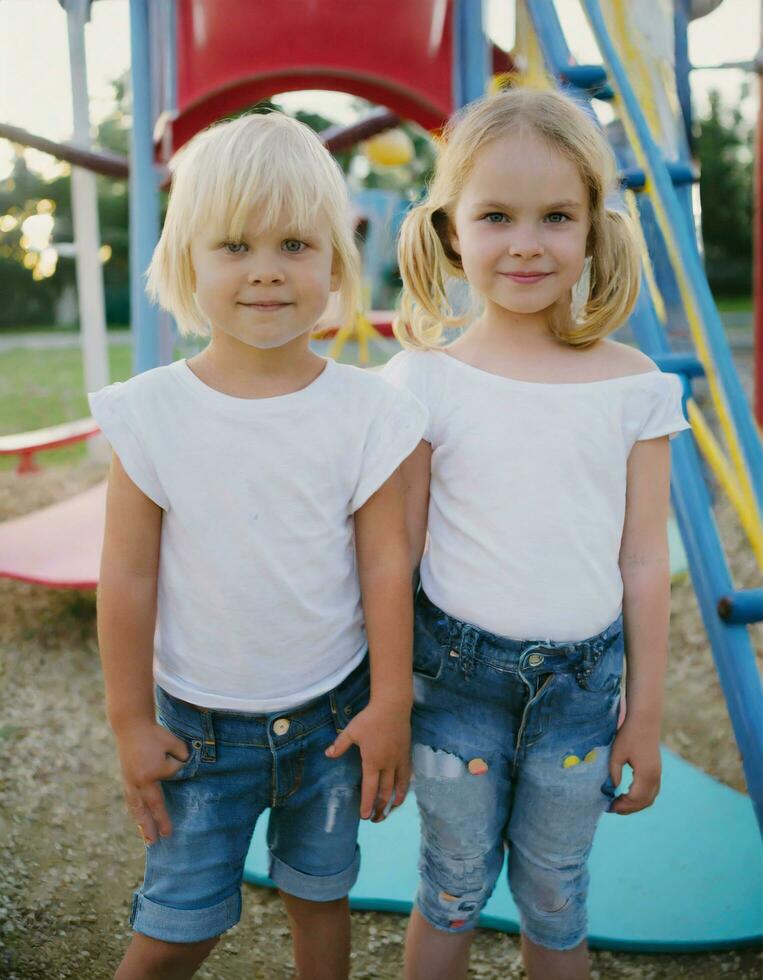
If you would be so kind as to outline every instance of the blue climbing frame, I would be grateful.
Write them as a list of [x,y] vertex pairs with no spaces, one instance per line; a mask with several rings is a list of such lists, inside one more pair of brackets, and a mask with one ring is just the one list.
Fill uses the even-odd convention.
[[[640,153],[648,161],[649,177],[666,203],[668,217],[679,246],[680,259],[689,274],[703,320],[709,348],[738,433],[759,506],[763,479],[763,450],[708,285],[692,229],[691,199],[685,176],[693,168],[685,138],[680,140],[682,159],[668,162],[652,138],[623,64],[610,37],[598,0],[581,0],[602,54],[604,66],[570,66],[570,53],[552,0],[525,0],[548,70],[561,87],[590,108],[590,98],[613,100],[627,112],[636,131]],[[711,500],[700,457],[692,436],[687,432],[673,440],[671,497],[688,558],[692,578],[743,763],[748,787],[759,824],[763,830],[763,689],[746,623],[761,619],[762,591],[735,592],[713,514]],[[705,373],[697,358],[672,352],[669,336],[670,323],[663,325],[657,315],[648,288],[644,286],[629,324],[639,345],[663,370],[676,372],[683,382],[685,397],[691,396],[691,379]],[[633,174],[632,154],[624,155],[621,147],[613,146],[627,185],[645,187]],[[669,272],[663,254],[654,266],[658,287],[675,296],[675,281],[665,279]],[[659,249],[659,234],[653,223],[645,237]],[[686,18],[676,17],[676,26],[685,31]]]

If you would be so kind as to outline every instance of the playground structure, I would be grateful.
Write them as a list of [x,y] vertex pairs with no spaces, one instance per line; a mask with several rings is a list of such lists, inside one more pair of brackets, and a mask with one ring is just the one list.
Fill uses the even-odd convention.
[[[662,368],[682,378],[692,430],[673,441],[672,500],[703,618],[744,765],[752,807],[763,827],[763,693],[747,624],[763,619],[763,588],[738,592],[734,587],[715,522],[708,471],[731,502],[763,569],[763,451],[753,417],[741,388],[703,270],[694,230],[690,185],[696,180],[687,137],[690,125],[686,31],[692,12],[690,0],[675,0],[671,18],[662,0],[626,5],[614,0],[580,0],[602,56],[602,65],[574,64],[553,0],[518,0],[515,49],[511,59],[485,41],[479,0],[394,0],[394,16],[377,19],[367,5],[328,0],[276,5],[252,32],[231,28],[252,20],[252,7],[243,0],[181,0],[159,5],[130,0],[134,121],[130,170],[132,308],[136,372],[158,365],[163,347],[157,311],[148,304],[141,282],[159,231],[159,189],[173,154],[201,127],[279,92],[316,88],[349,92],[387,107],[364,125],[364,138],[405,118],[436,132],[458,107],[503,84],[557,85],[576,97],[598,122],[596,107],[607,102],[615,119],[605,125],[621,171],[620,204],[636,217],[642,234],[644,285],[629,326],[633,338]],[[760,857],[749,801],[704,777],[697,779],[670,756],[665,769],[682,788],[681,794],[664,793],[654,810],[631,820],[646,830],[635,845],[630,826],[603,846],[621,865],[620,890],[611,885],[591,923],[595,942],[615,948],[714,948],[753,941],[762,934],[755,869]],[[96,584],[104,489],[94,491],[0,527],[0,574],[61,587],[89,588]],[[628,851],[634,870],[647,864],[660,898],[647,916],[638,907],[638,875],[631,874],[623,857]],[[704,417],[692,394],[694,385],[707,384],[715,426]],[[403,908],[402,899],[380,897],[376,880],[363,907]],[[684,809],[704,812],[699,835],[684,826]],[[686,902],[687,890],[696,914],[677,921],[676,903]],[[509,903],[490,923],[504,928],[515,920]],[[729,823],[735,828],[732,846],[719,850],[718,835],[727,836]],[[382,312],[369,317],[385,333],[390,317]],[[705,872],[687,889],[689,865]],[[717,892],[698,898],[704,882],[714,880]],[[323,134],[325,139],[358,139],[357,133]],[[264,880],[253,862],[252,880]]]
[[0,436],[0,456],[7,455],[20,457],[16,472],[20,475],[36,472],[39,468],[34,458],[38,452],[65,446],[91,438],[101,431],[92,418],[85,418],[79,420],[28,432],[5,436]]

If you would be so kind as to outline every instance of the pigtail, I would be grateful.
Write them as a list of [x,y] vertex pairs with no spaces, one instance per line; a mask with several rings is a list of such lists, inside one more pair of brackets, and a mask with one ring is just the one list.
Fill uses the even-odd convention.
[[448,220],[445,212],[426,202],[411,209],[402,224],[398,247],[398,262],[403,285],[400,308],[393,325],[395,336],[405,348],[430,349],[439,346],[444,328],[462,325],[464,318],[455,314],[447,295],[446,284],[449,277],[463,277],[459,259],[448,241]]
[[572,346],[585,348],[611,333],[623,324],[634,308],[639,293],[641,272],[639,248],[631,218],[623,212],[604,209],[600,219],[592,229],[590,238],[592,263],[590,293],[579,323],[572,323],[568,310],[563,317],[552,317],[551,331],[557,338]]

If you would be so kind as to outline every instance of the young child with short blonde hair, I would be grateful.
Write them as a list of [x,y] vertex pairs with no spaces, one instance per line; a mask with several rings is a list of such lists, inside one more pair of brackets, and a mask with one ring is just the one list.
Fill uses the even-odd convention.
[[255,822],[269,808],[270,875],[281,892],[291,921],[298,974],[314,980],[347,976],[349,961],[348,893],[359,871],[358,817],[380,819],[405,796],[408,779],[412,611],[402,490],[397,469],[422,437],[426,414],[413,397],[404,398],[377,375],[318,357],[308,339],[332,292],[340,293],[345,319],[355,316],[359,287],[358,266],[342,172],[312,130],[280,114],[248,116],[215,126],[194,138],[182,152],[174,177],[166,220],[148,275],[148,291],[175,315],[182,330],[210,336],[199,355],[145,373],[91,395],[91,410],[114,448],[98,603],[99,635],[109,720],[115,732],[127,802],[146,844],[146,878],[134,897],[131,920],[135,935],[116,974],[119,980],[190,977],[218,940],[241,916],[241,877]]

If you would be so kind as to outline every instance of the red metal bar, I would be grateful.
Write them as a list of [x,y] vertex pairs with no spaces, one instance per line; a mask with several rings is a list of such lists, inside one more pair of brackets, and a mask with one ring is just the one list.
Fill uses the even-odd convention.
[[[112,153],[85,151],[68,143],[55,141],[37,135],[15,126],[0,122],[0,137],[22,145],[34,148],[72,164],[102,175],[122,179],[129,178],[129,158]],[[318,135],[333,154],[349,149],[359,142],[398,125],[401,119],[398,115],[382,108],[370,113],[355,123],[345,126],[333,126]],[[170,175],[166,168],[160,167],[163,183],[168,183]]]
[[17,475],[27,475],[33,473],[39,472],[40,468],[37,464],[35,458],[36,450],[20,452],[20,456],[16,471]]
[[31,147],[88,170],[107,176],[124,179],[128,177],[129,169],[128,158],[112,153],[87,151],[67,143],[54,141],[31,133],[21,128],[0,122],[0,137],[22,145]]

